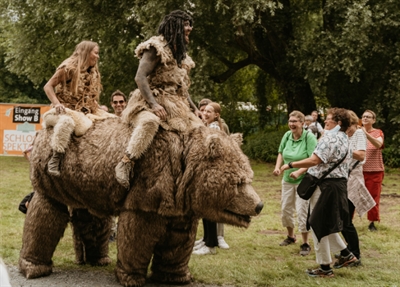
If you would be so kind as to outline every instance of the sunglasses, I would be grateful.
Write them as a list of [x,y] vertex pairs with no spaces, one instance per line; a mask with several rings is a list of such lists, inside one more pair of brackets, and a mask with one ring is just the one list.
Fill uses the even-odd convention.
[[121,101],[113,101],[113,104],[117,105],[118,104],[122,104],[126,102],[123,100],[119,100]]

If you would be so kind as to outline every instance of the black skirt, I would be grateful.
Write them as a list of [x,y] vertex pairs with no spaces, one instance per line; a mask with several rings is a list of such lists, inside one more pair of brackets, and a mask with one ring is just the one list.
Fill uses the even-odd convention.
[[325,236],[342,231],[344,224],[350,221],[347,197],[347,179],[343,178],[327,178],[322,181],[319,186],[321,190],[321,194],[312,212],[309,216],[308,221],[319,241]]

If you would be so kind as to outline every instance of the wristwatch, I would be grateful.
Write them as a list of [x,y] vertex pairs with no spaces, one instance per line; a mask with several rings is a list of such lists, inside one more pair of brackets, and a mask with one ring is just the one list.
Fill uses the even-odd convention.
[[289,162],[288,165],[290,168],[293,168],[292,163],[294,162]]

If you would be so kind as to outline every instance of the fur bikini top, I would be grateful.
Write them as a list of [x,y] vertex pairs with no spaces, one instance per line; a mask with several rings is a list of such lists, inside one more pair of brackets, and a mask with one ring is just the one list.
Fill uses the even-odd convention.
[[[89,113],[96,113],[98,106],[98,101],[101,87],[98,83],[99,76],[96,70],[90,68],[87,70],[81,71],[79,76],[78,85],[78,94],[74,94],[71,90],[71,80],[68,80],[57,85],[55,90],[57,98],[59,99],[60,103],[71,110],[80,111],[86,114]],[[57,69],[64,69],[66,75],[70,79],[77,69],[73,68],[70,68],[66,66],[62,66]]]

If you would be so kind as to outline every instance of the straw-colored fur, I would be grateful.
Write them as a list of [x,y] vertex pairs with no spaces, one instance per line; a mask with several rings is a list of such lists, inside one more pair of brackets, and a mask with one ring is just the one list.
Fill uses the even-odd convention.
[[58,114],[54,108],[45,113],[43,116],[43,128],[54,127],[54,132],[50,144],[53,150],[57,152],[64,153],[69,143],[72,133],[73,133],[77,136],[82,136],[92,125],[94,121],[98,121],[103,120],[109,118],[116,118],[116,116],[112,114],[106,112],[100,109],[97,110],[95,114],[90,114],[90,113],[86,115],[81,112],[76,111],[66,108],[64,114]]
[[51,271],[53,253],[63,233],[69,218],[67,206],[74,209],[79,208],[87,209],[93,216],[105,219],[112,215],[119,214],[117,238],[118,255],[115,273],[120,283],[125,286],[142,286],[145,282],[149,265],[152,260],[151,279],[168,284],[175,283],[190,283],[191,277],[188,266],[196,234],[198,219],[202,218],[248,228],[252,216],[256,216],[261,211],[262,203],[251,185],[253,174],[247,157],[243,154],[237,141],[222,132],[204,127],[199,127],[185,134],[168,131],[160,128],[150,146],[135,163],[131,187],[128,191],[117,183],[114,174],[115,167],[124,154],[133,128],[119,119],[108,119],[96,123],[81,137],[72,137],[60,166],[61,175],[58,179],[47,174],[47,163],[51,156],[50,139],[53,133],[51,128],[40,131],[35,141],[31,157],[31,180],[36,193],[28,211],[24,229],[22,250],[20,256],[20,270],[29,278],[48,275]]

